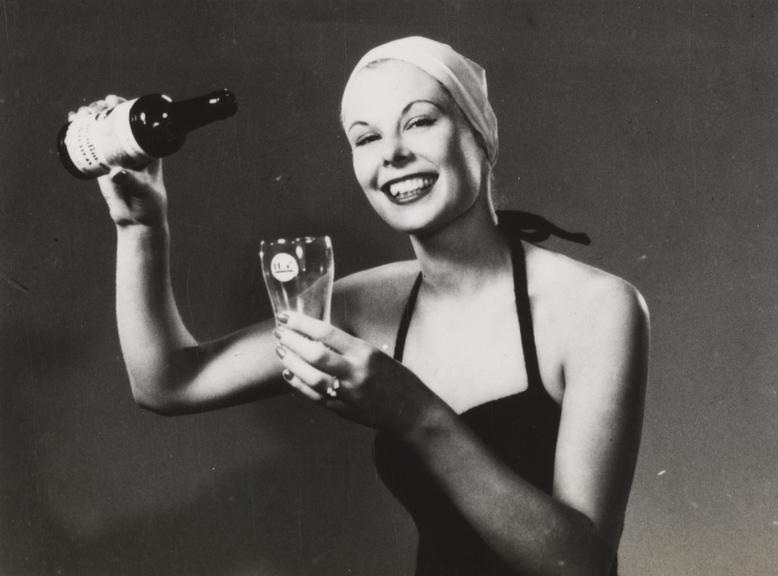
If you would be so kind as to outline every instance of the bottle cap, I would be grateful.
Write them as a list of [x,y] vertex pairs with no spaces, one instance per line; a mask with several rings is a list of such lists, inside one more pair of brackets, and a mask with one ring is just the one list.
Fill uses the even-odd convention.
[[231,116],[235,114],[237,110],[237,100],[235,95],[232,91],[225,89],[220,89],[209,94],[209,104],[214,105],[217,109],[219,113],[219,118],[223,119]]

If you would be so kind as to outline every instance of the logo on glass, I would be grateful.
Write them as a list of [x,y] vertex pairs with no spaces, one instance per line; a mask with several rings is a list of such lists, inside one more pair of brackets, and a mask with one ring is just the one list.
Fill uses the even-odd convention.
[[299,272],[299,267],[297,261],[292,255],[285,253],[278,253],[272,258],[271,265],[271,273],[274,278],[281,282],[287,282],[295,278]]

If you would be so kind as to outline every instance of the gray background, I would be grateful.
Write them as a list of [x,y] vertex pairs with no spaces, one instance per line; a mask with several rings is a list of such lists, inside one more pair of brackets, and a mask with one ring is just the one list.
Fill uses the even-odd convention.
[[393,575],[410,573],[415,538],[411,524],[377,479],[371,463],[371,434],[293,396],[190,417],[164,418],[137,409],[131,400],[116,335],[113,294],[114,232],[95,185],[74,180],[58,165],[53,139],[68,110],[111,91],[130,97],[158,90],[182,98],[224,86],[236,91],[241,105],[237,117],[194,134],[183,151],[166,162],[173,237],[173,279],[182,312],[194,334],[212,338],[269,315],[256,257],[260,238],[293,233],[330,233],[334,239],[339,275],[409,255],[407,240],[390,232],[369,209],[351,174],[349,154],[337,122],[340,88],[359,54],[381,41],[417,33],[447,41],[486,67],[501,131],[501,158],[497,170],[500,206],[538,211],[564,226],[589,232],[595,243],[588,248],[557,242],[550,246],[625,277],[641,289],[652,310],[653,346],[644,439],[621,552],[624,575],[773,574],[778,563],[778,433],[776,425],[778,357],[778,247],[776,186],[778,19],[775,1],[682,2],[258,1],[81,1],[5,0],[0,3],[0,482],[0,574],[66,574]]

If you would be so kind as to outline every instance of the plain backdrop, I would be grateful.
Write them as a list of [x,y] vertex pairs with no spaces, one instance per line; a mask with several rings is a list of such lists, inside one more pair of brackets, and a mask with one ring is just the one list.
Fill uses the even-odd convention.
[[260,239],[281,235],[329,233],[334,239],[337,275],[411,255],[407,239],[388,230],[370,210],[351,173],[349,150],[338,123],[340,91],[351,68],[364,50],[389,39],[420,33],[449,43],[487,68],[492,102],[500,122],[501,155],[497,170],[499,206],[531,210],[594,238],[590,248],[554,241],[548,246],[626,278],[642,291],[652,311],[653,343],[644,435],[620,556],[624,576],[767,575],[778,567],[778,353],[777,111],[778,3],[744,0],[607,2],[272,0],[74,1],[2,0],[0,15],[0,575],[402,575],[413,571],[414,527],[377,478],[372,463],[372,433],[293,396],[193,416],[165,418],[137,409],[130,396],[114,322],[114,230],[95,184],[71,178],[58,163],[54,139],[69,110],[112,92],[129,97],[159,91],[180,99],[225,86],[237,92],[238,115],[193,134],[182,151],[164,162],[169,193],[174,287],[185,322],[200,339],[213,338],[270,315],[256,256]]

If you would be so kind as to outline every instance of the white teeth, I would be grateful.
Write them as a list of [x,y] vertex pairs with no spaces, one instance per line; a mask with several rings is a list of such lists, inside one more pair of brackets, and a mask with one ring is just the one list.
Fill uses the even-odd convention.
[[397,198],[414,194],[425,188],[429,187],[434,183],[434,179],[429,177],[415,177],[390,184],[389,191],[393,198]]

